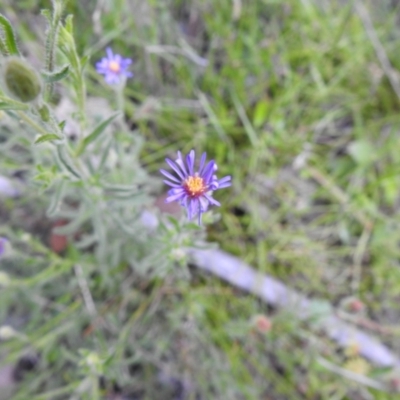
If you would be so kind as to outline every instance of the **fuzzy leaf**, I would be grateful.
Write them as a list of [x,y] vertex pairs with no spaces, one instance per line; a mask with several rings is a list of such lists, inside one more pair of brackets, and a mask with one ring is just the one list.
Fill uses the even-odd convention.
[[73,15],[69,14],[65,19],[65,28],[70,35],[73,36]]
[[59,157],[59,160],[64,167],[74,176],[79,179],[81,179],[80,173],[78,172],[71,159],[67,153],[64,147],[65,146],[57,146],[57,153]]
[[52,18],[51,11],[48,9],[42,9],[41,12],[41,14],[45,17],[49,24],[51,24]]
[[17,46],[16,39],[12,26],[10,22],[4,15],[0,14],[0,24],[3,29],[4,33],[5,44],[10,55],[15,55],[19,56],[20,54]]
[[63,131],[66,124],[66,120],[62,120],[64,121],[61,121],[58,125],[61,131]]
[[54,217],[59,210],[64,194],[65,182],[66,181],[62,180],[56,183],[56,189],[51,200],[50,205],[47,211],[47,216],[50,217]]
[[13,102],[3,101],[0,100],[0,110],[26,110],[29,108],[25,104],[17,102]]
[[42,71],[41,74],[43,78],[46,83],[53,83],[59,81],[63,79],[68,75],[70,71],[69,69],[69,65],[66,65],[55,71],[51,72],[46,71]]
[[116,117],[120,114],[120,112],[116,112],[111,116],[107,119],[99,124],[87,137],[85,137],[82,143],[77,152],[77,156],[83,153],[87,146],[99,137]]
[[41,136],[33,143],[38,144],[50,141],[56,140],[60,140],[63,139],[54,134],[46,134]]
[[0,53],[4,56],[8,56],[8,54],[9,54],[6,46],[4,42],[2,37],[0,37]]

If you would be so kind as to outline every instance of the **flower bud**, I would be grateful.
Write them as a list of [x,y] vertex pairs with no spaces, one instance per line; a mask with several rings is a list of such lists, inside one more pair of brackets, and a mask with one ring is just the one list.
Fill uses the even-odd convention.
[[263,334],[268,333],[272,328],[272,322],[267,316],[263,315],[256,315],[253,319],[253,324],[256,331]]
[[42,86],[41,80],[38,74],[26,61],[21,58],[15,57],[10,57],[5,60],[3,67],[3,78],[9,94],[14,98],[22,102],[30,102],[36,99],[41,92]]

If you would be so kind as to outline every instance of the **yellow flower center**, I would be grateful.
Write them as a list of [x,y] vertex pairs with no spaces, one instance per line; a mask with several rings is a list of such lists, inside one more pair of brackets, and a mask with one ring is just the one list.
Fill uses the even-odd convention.
[[204,179],[198,176],[189,176],[185,181],[183,186],[188,194],[193,197],[198,197],[203,194],[206,190],[206,186],[204,182]]
[[109,64],[109,68],[112,72],[116,73],[120,72],[120,65],[119,63],[115,61],[111,61]]

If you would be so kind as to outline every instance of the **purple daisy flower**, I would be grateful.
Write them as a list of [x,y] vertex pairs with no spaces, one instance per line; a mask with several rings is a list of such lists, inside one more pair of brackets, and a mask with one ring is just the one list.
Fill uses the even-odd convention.
[[109,84],[118,84],[122,78],[126,77],[128,78],[134,76],[128,69],[128,68],[132,62],[132,60],[128,58],[124,59],[118,54],[113,54],[111,47],[106,49],[107,56],[102,59],[96,63],[96,69],[98,73],[105,76],[105,81]]
[[169,180],[163,180],[166,184],[172,187],[169,191],[165,202],[179,201],[182,206],[186,207],[189,220],[197,215],[200,226],[202,213],[206,212],[210,204],[211,205],[221,206],[212,196],[212,192],[219,189],[231,186],[231,176],[227,176],[221,179],[217,179],[215,173],[217,169],[217,165],[213,159],[206,164],[206,153],[202,154],[199,167],[197,172],[194,171],[195,157],[195,151],[192,149],[186,157],[186,166],[180,151],[178,151],[178,157],[174,162],[166,157],[166,162],[173,170],[177,176],[175,176],[165,170],[161,169],[160,172]]
[[6,249],[6,245],[8,241],[6,238],[2,237],[0,237],[0,258],[1,258],[3,254],[4,254]]

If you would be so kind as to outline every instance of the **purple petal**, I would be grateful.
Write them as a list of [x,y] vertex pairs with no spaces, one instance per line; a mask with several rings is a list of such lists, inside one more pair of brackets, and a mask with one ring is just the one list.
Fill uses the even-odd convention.
[[212,161],[211,159],[205,168],[203,173],[202,176],[206,183],[206,184],[210,184],[210,181],[212,177],[214,171],[214,167],[215,163],[213,159]]
[[6,247],[6,245],[8,241],[6,238],[2,237],[0,237],[0,257],[4,254]]
[[212,204],[216,206],[220,206],[221,204],[210,195],[206,193],[205,195],[204,193],[204,197],[206,197],[208,201]]
[[202,155],[200,160],[199,173],[201,176],[202,172],[205,162],[206,158],[206,154],[205,151]]
[[181,188],[181,185],[176,183],[171,182],[167,180],[163,180],[163,182],[173,188]]
[[231,176],[227,176],[223,178],[219,180],[218,181],[218,189],[220,189],[231,186]]
[[200,207],[199,200],[197,199],[190,199],[188,202],[188,207],[187,205],[188,213],[188,217],[191,221],[195,215],[200,211]]
[[186,157],[186,162],[189,170],[189,174],[192,175],[194,174],[194,167],[195,155],[195,151],[193,150],[192,149]]
[[160,169],[160,172],[166,177],[171,180],[175,182],[180,183],[180,181],[175,177],[167,171],[163,169]]
[[186,177],[188,175],[184,162],[182,158],[181,152],[179,150],[178,153],[178,157],[175,161],[176,165],[178,165],[184,173]]
[[219,183],[217,178],[216,175],[213,175],[211,182],[209,185],[210,190],[214,191],[215,190],[219,189]]
[[185,192],[185,190],[181,187],[177,187],[179,188],[171,188],[168,192],[169,195],[174,195],[176,194]]
[[107,73],[105,77],[105,81],[109,84],[115,84],[119,83],[120,79],[119,76],[112,73]]
[[109,47],[106,48],[106,53],[108,57],[109,60],[112,61],[113,61],[114,56],[111,48]]
[[202,196],[199,198],[200,208],[200,212],[204,212],[207,211],[209,204],[209,202],[206,196]]
[[180,205],[186,208],[187,208],[187,203],[189,199],[189,198],[186,193],[185,193],[181,200],[180,201]]
[[104,58],[103,59],[97,62],[96,64],[96,68],[107,69],[108,69],[108,60]]
[[120,64],[125,68],[127,68],[130,64],[131,66],[132,60],[128,58],[127,58],[126,59],[122,59]]
[[120,63],[121,67],[125,69],[126,69],[132,64],[132,60],[128,58],[124,59],[122,59]]
[[180,199],[185,195],[185,193],[183,190],[182,192],[174,194],[174,195],[169,196],[165,199],[165,203],[169,203]]
[[165,160],[170,167],[175,171],[182,180],[185,180],[185,175],[183,175],[181,171],[175,163],[171,160],[167,158]]

